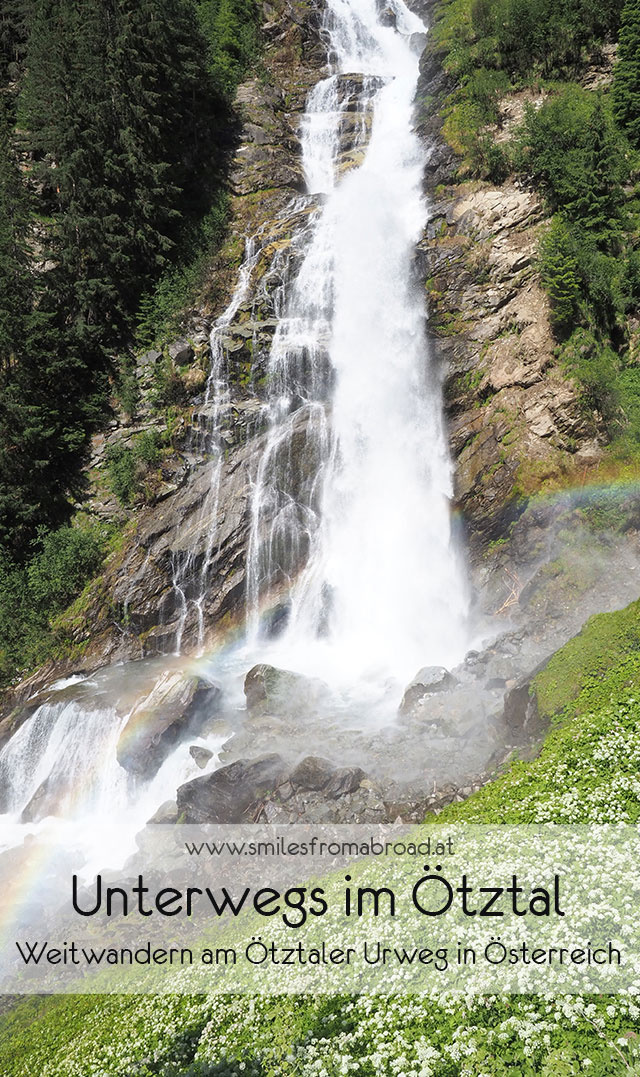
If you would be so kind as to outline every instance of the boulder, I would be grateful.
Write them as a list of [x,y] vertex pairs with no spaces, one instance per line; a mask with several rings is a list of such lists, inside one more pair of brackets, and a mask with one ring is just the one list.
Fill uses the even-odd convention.
[[204,769],[213,756],[213,752],[207,748],[197,745],[191,745],[189,749],[190,754],[196,764],[200,769]]
[[504,697],[504,722],[507,728],[509,739],[512,744],[521,745],[531,741],[542,735],[548,727],[549,723],[546,719],[540,716],[536,694],[532,687],[533,678],[547,663],[542,663],[539,667],[526,677],[521,679]]
[[400,715],[411,714],[425,697],[432,694],[445,691],[455,686],[456,680],[446,668],[441,666],[427,666],[420,670],[405,690],[399,710]]
[[395,29],[397,24],[397,17],[395,11],[390,7],[384,7],[379,14],[379,22],[384,26],[391,27]]
[[185,339],[180,339],[169,345],[167,350],[170,357],[177,366],[184,365],[191,363],[196,355],[190,342]]
[[143,369],[155,366],[162,357],[162,353],[154,348],[138,356],[136,364],[139,369]]
[[178,811],[181,822],[202,824],[209,823],[235,823],[243,821],[248,808],[274,789],[284,780],[286,772],[284,761],[278,754],[270,754],[253,761],[239,760],[210,774],[199,777],[179,787],[177,794]]
[[117,760],[123,768],[139,777],[148,779],[153,776],[178,743],[190,735],[198,735],[217,707],[221,694],[219,687],[192,676],[186,676],[180,672],[167,672],[158,681],[151,692],[134,707],[120,736],[117,747]]
[[322,757],[307,756],[301,760],[291,773],[289,779],[292,787],[297,790],[310,791],[322,790],[329,782],[336,773],[334,766]]
[[175,824],[178,820],[178,807],[176,801],[168,800],[162,804],[154,814],[148,821],[149,824]]
[[337,769],[323,790],[323,795],[330,799],[336,799],[356,791],[366,776],[364,771],[358,767],[346,767]]
[[246,675],[244,686],[247,708],[252,717],[263,714],[296,717],[317,713],[328,694],[328,688],[321,680],[308,677],[265,664],[261,664],[253,667]]

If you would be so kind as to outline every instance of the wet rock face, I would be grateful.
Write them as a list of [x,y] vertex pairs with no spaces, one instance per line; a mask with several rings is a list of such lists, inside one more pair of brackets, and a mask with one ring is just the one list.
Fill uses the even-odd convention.
[[117,748],[117,758],[121,766],[130,773],[147,779],[152,777],[180,741],[191,735],[197,734],[217,710],[221,694],[219,688],[194,677],[186,677],[182,674],[170,672],[161,677],[149,695],[134,707],[121,734]]
[[596,422],[585,415],[572,382],[566,380],[554,357],[556,343],[550,329],[548,301],[536,272],[537,249],[544,222],[542,209],[534,194],[508,183],[498,188],[463,183],[451,188],[434,206],[422,248],[424,253],[431,312],[430,324],[446,369],[445,391],[455,465],[455,495],[469,522],[475,551],[503,534],[515,517],[527,477],[552,473],[598,434]]
[[59,803],[60,797],[64,792],[64,785],[54,777],[50,777],[42,782],[22,812],[20,818],[22,823],[37,822],[55,813]]
[[540,717],[535,693],[532,689],[532,680],[535,672],[521,680],[505,695],[504,712],[505,724],[514,742],[525,744],[538,737],[542,736],[549,724]]

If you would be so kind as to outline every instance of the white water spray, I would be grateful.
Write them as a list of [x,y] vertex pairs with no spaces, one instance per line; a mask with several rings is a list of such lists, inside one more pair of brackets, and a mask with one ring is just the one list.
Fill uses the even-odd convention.
[[[426,339],[424,300],[414,278],[413,257],[428,212],[420,189],[426,154],[411,126],[419,58],[410,38],[425,28],[400,0],[393,3],[397,28],[380,25],[374,0],[329,0],[327,21],[336,71],[312,92],[302,128],[303,158],[310,194],[323,196],[323,206],[275,337],[271,357],[271,437],[259,468],[253,502],[253,525],[249,559],[249,600],[255,628],[261,594],[295,574],[305,553],[307,562],[292,592],[290,626],[276,648],[283,664],[315,671],[338,683],[365,677],[408,679],[421,664],[456,662],[465,651],[467,602],[463,574],[450,535],[451,468],[442,418],[441,386]],[[300,466],[288,467],[283,449],[303,423],[317,472],[304,497],[299,487]],[[350,153],[362,162],[342,175],[345,129]]]

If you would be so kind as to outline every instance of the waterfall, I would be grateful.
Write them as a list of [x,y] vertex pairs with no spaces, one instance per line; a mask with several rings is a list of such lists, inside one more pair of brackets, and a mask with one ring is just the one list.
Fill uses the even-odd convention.
[[[328,0],[326,19],[333,70],[311,93],[302,126],[303,161],[310,196],[321,202],[310,242],[281,317],[270,357],[269,439],[255,479],[248,571],[249,625],[255,636],[262,594],[290,582],[291,612],[288,631],[277,647],[282,659],[339,679],[368,676],[408,678],[424,662],[450,663],[460,658],[465,639],[466,597],[463,573],[451,539],[449,501],[452,490],[451,468],[442,416],[441,385],[426,338],[424,298],[414,277],[414,251],[428,214],[421,188],[426,154],[411,126],[418,73],[418,53],[413,44],[425,26],[400,0],[394,0],[395,27],[381,24],[374,0]],[[313,456],[312,481],[300,482],[300,452]]]
[[[194,426],[187,452],[196,461],[206,454],[211,454],[209,494],[202,505],[201,520],[206,521],[207,543],[199,569],[194,573],[194,552],[174,554],[172,565],[173,587],[179,611],[175,643],[175,654],[180,655],[188,617],[195,614],[198,645],[203,647],[205,634],[204,607],[210,565],[216,544],[216,525],[222,466],[225,446],[220,431],[230,397],[230,388],[223,334],[233,320],[250,287],[252,273],[262,250],[255,237],[250,237],[246,244],[245,255],[234,291],[227,307],[215,323],[210,336],[211,362],[202,406],[194,418]],[[195,575],[195,587],[191,586]]]

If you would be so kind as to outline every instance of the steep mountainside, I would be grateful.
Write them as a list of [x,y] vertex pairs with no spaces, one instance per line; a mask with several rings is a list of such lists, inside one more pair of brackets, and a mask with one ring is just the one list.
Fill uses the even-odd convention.
[[[326,56],[319,12],[309,4],[266,8],[260,70],[240,86],[236,100],[242,128],[231,175],[232,213],[228,239],[215,258],[205,291],[185,321],[182,336],[139,354],[134,368],[138,400],[132,420],[124,415],[94,439],[84,508],[109,523],[115,520],[122,534],[102,573],[55,626],[59,671],[173,650],[177,637],[187,650],[201,637],[227,632],[244,612],[251,479],[265,442],[263,402],[268,351],[277,322],[281,282],[291,276],[305,248],[307,208],[298,208],[294,196],[303,189],[299,136],[300,116],[310,88],[322,74]],[[425,182],[432,212],[415,263],[426,288],[432,337],[442,361],[461,535],[467,545],[480,610],[492,615],[502,609],[536,622],[543,617],[567,618],[556,642],[578,628],[584,616],[630,597],[624,569],[605,580],[597,564],[603,508],[586,492],[578,511],[571,490],[591,491],[592,482],[633,474],[633,454],[610,455],[606,416],[559,355],[549,294],[541,275],[540,250],[551,216],[543,195],[520,168],[500,165],[500,183],[478,176],[443,121],[457,92],[455,78],[447,71],[441,33],[434,32],[423,54],[417,109],[418,130],[431,148]],[[495,122],[482,128],[499,148],[515,145],[528,106],[536,110],[556,90],[542,86],[502,92],[494,106]],[[210,435],[216,370],[209,374],[209,334],[215,325],[214,344],[232,390],[223,403],[225,450],[215,498],[211,498]],[[626,489],[612,537],[626,566],[635,549],[636,499]],[[614,51],[595,52],[579,78],[590,94],[609,88]],[[303,423],[292,442],[301,484],[310,481],[318,461]],[[362,152],[355,122],[340,129],[342,169],[359,163]],[[344,77],[340,93],[355,101],[362,90],[361,76]],[[596,552],[583,569],[584,547],[593,541]],[[541,548],[541,532],[565,535]],[[556,502],[539,502],[539,493],[556,495]],[[436,5],[436,29],[445,16]]]

